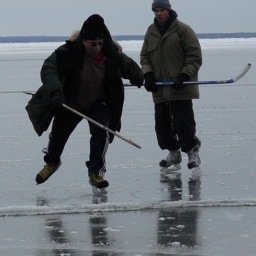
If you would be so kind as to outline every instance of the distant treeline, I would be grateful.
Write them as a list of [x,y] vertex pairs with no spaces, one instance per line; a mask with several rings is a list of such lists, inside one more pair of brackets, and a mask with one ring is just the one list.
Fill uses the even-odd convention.
[[[39,42],[63,42],[68,39],[68,36],[10,36],[6,37],[0,37],[0,43],[20,43]],[[254,33],[246,33],[242,32],[244,33],[205,33],[197,34],[197,35],[199,39],[208,39],[227,38],[252,38],[256,37],[256,32]],[[117,35],[112,37],[118,41],[129,40],[143,40],[144,36],[145,35]]]

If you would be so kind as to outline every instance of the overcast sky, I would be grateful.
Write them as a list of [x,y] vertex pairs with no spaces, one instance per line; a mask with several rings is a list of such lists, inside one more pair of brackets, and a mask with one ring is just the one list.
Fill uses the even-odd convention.
[[[68,36],[75,30],[80,29],[85,19],[92,14],[97,13],[103,17],[112,35],[144,35],[147,28],[152,22],[154,17],[153,13],[151,9],[152,0],[0,0],[0,36],[37,36],[41,35],[50,36]],[[170,0],[173,9],[178,13],[179,19],[192,27],[196,33],[235,32],[256,32],[256,0]]]

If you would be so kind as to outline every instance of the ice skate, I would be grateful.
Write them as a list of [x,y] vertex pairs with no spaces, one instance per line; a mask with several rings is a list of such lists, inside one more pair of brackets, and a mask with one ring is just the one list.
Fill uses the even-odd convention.
[[40,184],[44,183],[54,172],[56,172],[61,165],[61,162],[58,163],[60,164],[54,165],[48,164],[44,165],[43,169],[38,173],[35,179],[37,183],[37,185]]
[[181,169],[181,165],[180,164],[182,160],[180,149],[175,151],[170,151],[166,159],[161,160],[159,164],[161,168],[160,171],[161,178],[165,179],[163,178],[165,177],[171,179],[175,179],[175,171],[177,174],[177,171]]
[[195,145],[187,154],[188,154],[188,163],[187,165],[189,169],[195,168],[196,167],[200,167],[198,166],[202,163],[201,162],[199,155],[199,152],[198,154],[200,146],[199,145]]
[[106,189],[109,185],[108,181],[106,180],[103,179],[105,178],[96,175],[95,173],[89,172],[89,181],[92,187],[92,191],[94,195],[107,194],[107,190]]

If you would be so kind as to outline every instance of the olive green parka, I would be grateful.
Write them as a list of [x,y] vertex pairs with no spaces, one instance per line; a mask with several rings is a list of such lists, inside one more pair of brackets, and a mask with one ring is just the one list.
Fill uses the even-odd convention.
[[[164,35],[162,36],[159,31],[156,24],[154,23],[148,27],[144,40],[140,55],[143,74],[149,72],[153,72],[157,82],[173,82],[177,81],[179,74],[184,73],[188,75],[191,81],[197,81],[198,77],[198,72],[202,64],[202,58],[201,47],[194,31],[187,25],[181,22],[177,19],[174,19]],[[158,87],[157,92],[152,93],[154,103],[158,103],[168,101],[194,99],[199,97],[199,89],[198,85],[188,85],[180,89],[175,89],[171,86]]]

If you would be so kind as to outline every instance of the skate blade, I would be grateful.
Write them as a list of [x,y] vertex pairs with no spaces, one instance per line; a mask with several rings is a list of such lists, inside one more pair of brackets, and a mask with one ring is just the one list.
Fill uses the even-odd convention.
[[181,169],[181,165],[179,164],[175,164],[167,167],[163,167],[163,165],[160,170],[161,173],[169,174],[173,172],[177,171]]
[[195,167],[191,169],[192,173],[190,179],[191,181],[195,181],[200,180],[202,173],[200,166],[196,167]]
[[160,176],[160,181],[164,181],[175,180],[181,179],[181,175],[180,168],[172,167],[174,168],[169,168],[161,169]]
[[92,191],[94,195],[106,195],[107,193],[107,192],[106,188],[98,188],[94,186],[92,186]]

